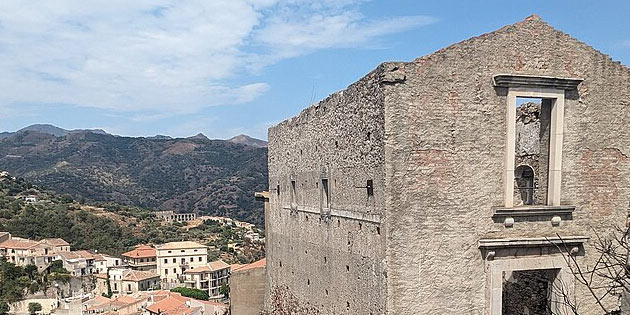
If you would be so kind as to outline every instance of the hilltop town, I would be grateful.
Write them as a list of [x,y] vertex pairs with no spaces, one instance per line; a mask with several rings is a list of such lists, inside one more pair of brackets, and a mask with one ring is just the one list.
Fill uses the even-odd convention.
[[[0,310],[10,309],[13,313],[29,312],[29,307],[41,308],[43,313],[70,314],[129,314],[141,309],[148,314],[227,314],[229,309],[231,277],[240,270],[249,272],[258,268],[265,268],[264,249],[264,234],[253,224],[223,217],[167,212],[150,212],[142,209],[110,205],[105,208],[76,203],[68,196],[57,196],[53,193],[41,190],[22,179],[12,176],[3,170],[0,174],[0,223],[0,235],[0,278],[3,286],[11,287],[10,291],[0,290]],[[20,281],[20,274],[28,274],[29,282]],[[264,279],[260,275],[257,281],[264,287]],[[242,280],[251,284],[251,277]],[[71,235],[68,240],[63,239],[63,235]],[[161,242],[170,239],[181,240]]]

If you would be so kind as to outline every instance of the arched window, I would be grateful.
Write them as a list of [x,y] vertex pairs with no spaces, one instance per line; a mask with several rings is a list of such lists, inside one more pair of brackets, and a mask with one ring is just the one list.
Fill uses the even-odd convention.
[[523,205],[533,205],[535,201],[534,195],[536,190],[535,183],[535,176],[534,171],[531,166],[525,165],[521,165],[516,168],[515,173],[515,195],[519,197],[517,200]]

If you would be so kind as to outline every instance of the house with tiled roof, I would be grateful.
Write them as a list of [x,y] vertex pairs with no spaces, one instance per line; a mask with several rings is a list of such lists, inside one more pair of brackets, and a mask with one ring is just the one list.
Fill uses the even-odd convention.
[[180,295],[172,295],[163,299],[158,302],[147,307],[146,310],[152,315],[173,315],[177,314],[188,315],[202,315],[202,307],[193,307],[187,298],[183,297]]
[[45,238],[47,239],[42,239],[40,242],[47,245],[52,246],[54,251],[58,252],[67,251],[65,252],[70,251],[70,244],[64,240],[60,238]]
[[69,271],[72,276],[78,276],[76,277],[85,276],[91,274],[92,272],[91,268],[89,268],[86,258],[76,252],[62,252],[57,254],[57,260],[61,260],[65,269]]
[[12,237],[10,233],[4,232],[0,232],[0,256],[5,257],[8,261],[20,266],[23,266],[31,264],[37,266],[39,271],[45,269],[51,262],[55,260],[56,254],[70,248],[63,246],[58,246],[55,244],[62,244],[61,239],[51,240],[53,239],[48,239],[37,241],[15,237]]
[[187,270],[184,273],[184,282],[186,287],[199,289],[208,292],[211,299],[220,299],[224,297],[220,292],[221,285],[229,285],[230,265],[221,260],[217,260],[202,266]]
[[222,315],[226,313],[228,309],[228,306],[224,304],[215,302],[199,300],[182,296],[178,293],[165,291],[157,291],[148,294],[146,311],[147,311],[149,315],[202,315]]
[[113,267],[115,268],[110,268],[107,274],[96,274],[96,294],[108,293],[108,288],[107,284],[109,281],[109,288],[114,296],[120,296],[133,294],[144,291],[153,290],[160,288],[160,280],[159,275],[151,271],[131,270],[133,269],[118,267],[120,268]]
[[124,262],[131,268],[136,270],[149,271],[157,271],[156,253],[156,249],[150,246],[146,245],[140,245],[130,251],[126,252],[122,254]]
[[118,315],[129,315],[142,314],[142,308],[144,305],[146,300],[140,297],[122,296],[112,299],[101,296],[96,297],[82,303],[82,314],[99,314],[103,315],[107,314]]
[[204,266],[208,263],[207,258],[207,246],[191,241],[183,241],[181,242],[172,242],[156,246],[157,271],[160,276],[162,284],[162,288],[170,289],[176,287],[184,286],[184,271]]
[[119,267],[123,265],[123,260],[120,258],[104,254],[95,254],[93,273],[106,273],[109,268]]

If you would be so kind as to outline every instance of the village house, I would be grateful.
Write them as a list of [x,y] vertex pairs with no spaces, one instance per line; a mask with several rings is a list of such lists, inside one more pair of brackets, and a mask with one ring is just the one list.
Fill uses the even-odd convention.
[[146,271],[157,271],[156,252],[155,248],[147,245],[139,245],[134,249],[128,252],[122,254],[125,263],[129,268],[137,270]]
[[228,310],[228,306],[224,304],[216,302],[199,300],[185,297],[178,293],[167,291],[158,291],[149,293],[147,301],[146,315],[224,315]]
[[106,270],[108,263],[115,264],[116,261],[120,262],[120,259],[111,257],[109,260],[102,255],[86,250],[76,250],[78,251],[62,252],[58,253],[56,259],[62,261],[64,268],[69,271],[71,275],[79,277],[86,276],[102,272],[106,272]]
[[199,289],[208,292],[210,298],[216,300],[224,298],[220,291],[222,285],[229,285],[228,279],[230,272],[230,265],[221,260],[217,260],[209,263],[206,265],[187,270],[184,273],[184,282],[186,287]]
[[[552,27],[535,15],[520,22],[450,46],[410,62],[385,62],[355,83],[268,130],[269,205],[266,212],[267,280],[265,311],[271,314],[545,314],[573,314],[567,302],[578,301],[580,314],[601,314],[601,310],[585,286],[575,279],[567,260],[592,268],[598,260],[597,238],[617,233],[615,227],[626,227],[630,194],[630,69],[591,47]],[[620,307],[614,293],[599,301],[612,309]]]
[[48,267],[55,259],[58,254],[69,250],[69,244],[60,239],[45,239],[37,241],[13,237],[8,233],[4,232],[0,236],[0,256],[6,257],[6,260],[19,266],[34,265],[41,271]]
[[181,242],[172,242],[156,246],[157,271],[162,282],[162,288],[168,289],[184,285],[184,271],[207,265],[207,246],[191,241],[183,241]]
[[70,244],[68,243],[64,240],[60,238],[49,238],[45,239],[42,239],[40,242],[47,245],[52,247],[53,252],[66,252],[70,251]]
[[79,254],[75,252],[62,252],[57,254],[56,260],[62,261],[63,267],[73,276],[79,277],[83,276],[90,275],[92,270],[88,265],[87,260]]
[[122,266],[123,262],[121,258],[111,256],[104,254],[95,254],[93,273],[97,273],[98,274],[103,273],[107,273],[107,270],[114,267],[118,267]]
[[82,303],[82,314],[86,315],[89,314],[97,314],[133,315],[140,314],[142,308],[146,303],[146,299],[143,297],[121,296],[113,298],[109,298],[101,296],[97,296],[97,297],[86,301]]
[[107,294],[110,289],[113,296],[128,295],[137,293],[143,291],[155,290],[160,288],[160,279],[159,275],[151,271],[146,271],[134,270],[122,267],[114,267],[109,269],[108,273],[100,273],[95,275],[96,281],[95,295],[100,295],[104,293]]

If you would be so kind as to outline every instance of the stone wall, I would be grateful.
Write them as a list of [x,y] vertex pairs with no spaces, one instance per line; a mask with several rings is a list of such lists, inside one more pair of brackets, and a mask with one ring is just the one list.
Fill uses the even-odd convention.
[[235,272],[230,275],[230,304],[231,314],[240,315],[259,315],[263,310],[265,293],[266,271],[266,267],[259,267]]
[[[384,239],[380,231],[384,200],[384,156],[383,149],[384,115],[381,88],[381,70],[377,69],[353,85],[304,110],[299,115],[281,123],[269,130],[269,174],[270,202],[266,235],[269,296],[265,307],[271,314],[381,314],[385,313],[384,259]],[[323,199],[322,176],[329,182],[330,206],[327,210]],[[373,195],[368,195],[367,180],[373,181]],[[295,181],[295,198],[291,192],[291,180]]]
[[[274,314],[488,314],[490,306],[487,263],[479,248],[479,239],[569,236],[586,236],[591,238],[578,259],[585,264],[593,264],[593,234],[608,235],[614,225],[624,225],[630,192],[630,128],[625,128],[630,122],[630,70],[591,48],[535,18],[530,19],[454,45],[408,63],[385,63],[346,90],[336,93],[269,130],[269,172],[270,202],[267,232],[268,265],[266,310]],[[561,204],[576,206],[571,218],[555,226],[548,220],[523,220],[509,227],[492,219],[496,207],[504,205],[506,137],[507,133],[507,88],[494,88],[492,76],[505,73],[585,79],[576,90],[565,92],[561,194]],[[597,309],[583,287],[576,286],[582,314],[596,314]],[[331,209],[323,209],[321,178],[326,178],[330,184]],[[370,178],[374,183],[374,196],[368,196],[364,187]],[[558,255],[540,250],[538,257]],[[537,167],[540,175],[548,166],[542,164]],[[291,181],[295,181],[296,194],[291,193]]]
[[[611,225],[624,225],[630,190],[630,129],[625,127],[630,121],[630,71],[586,45],[534,18],[454,45],[410,63],[396,63],[396,72],[407,79],[385,89],[386,214],[388,314],[487,314],[489,304],[485,263],[478,247],[479,238],[535,237],[560,235],[585,235],[594,238],[593,230],[605,235],[611,231]],[[501,73],[583,78],[578,91],[566,93],[563,148],[561,204],[577,206],[572,220],[565,220],[555,228],[548,220],[515,223],[511,229],[492,220],[493,207],[503,205],[506,134],[506,90],[493,87],[492,76]],[[581,303],[581,314],[595,314],[596,308],[581,286],[576,288]],[[591,240],[585,247],[584,263],[592,263],[594,251]]]

